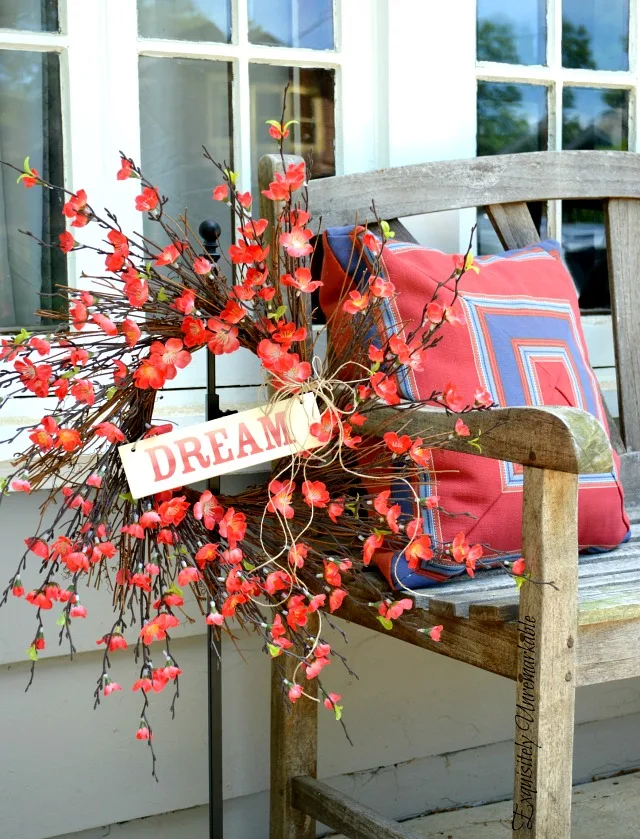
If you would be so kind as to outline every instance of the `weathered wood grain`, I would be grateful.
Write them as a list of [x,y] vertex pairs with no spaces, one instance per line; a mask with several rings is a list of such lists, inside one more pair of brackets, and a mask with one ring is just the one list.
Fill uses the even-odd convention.
[[309,777],[298,777],[293,780],[294,805],[328,826],[342,833],[350,839],[420,839],[417,835],[401,824],[387,819],[343,793]]
[[[270,813],[270,839],[316,839],[315,819],[295,808],[292,802],[292,778],[301,775],[317,776],[317,703],[305,696],[292,705],[286,698],[283,677],[292,682],[297,660],[291,656],[280,656],[272,661],[271,700],[271,732],[270,755],[271,764]],[[305,682],[304,689],[310,696],[317,696],[317,680]]]
[[580,686],[636,677],[640,676],[640,619],[611,623],[607,622],[583,626],[579,628],[576,654],[577,660],[577,686]]
[[621,463],[621,481],[623,485],[625,493],[625,498],[627,505],[632,504],[636,504],[640,499],[640,452],[627,452],[620,457]]
[[[420,609],[411,610],[394,622],[392,630],[385,630],[377,619],[377,612],[368,604],[386,597],[387,584],[379,578],[361,582],[355,581],[348,585],[349,595],[336,613],[339,617],[391,637],[472,665],[507,678],[514,678],[517,653],[517,628],[512,624],[475,624],[463,619],[450,618]],[[440,642],[433,642],[427,632],[431,627],[440,624],[444,627]],[[319,583],[317,592],[323,591]]]
[[621,432],[628,449],[634,451],[640,451],[640,308],[638,304],[638,272],[640,264],[640,200],[613,198],[606,203],[606,224],[613,327],[618,375],[618,395]]
[[514,807],[513,836],[525,839],[569,839],[570,831],[574,707],[576,678],[575,647],[578,632],[577,619],[577,499],[578,481],[575,475],[526,467],[524,475],[523,549],[532,578],[554,584],[524,583],[520,601],[516,717]]
[[372,418],[366,429],[374,435],[390,428],[437,442],[446,449],[558,471],[582,474],[609,472],[613,466],[609,442],[602,426],[592,415],[575,408],[544,407],[499,408],[488,411],[474,411],[461,415],[474,437],[479,436],[480,453],[470,446],[465,439],[452,435],[457,416],[439,410],[419,409],[407,405],[406,419],[397,408],[378,405],[370,409],[362,408]]
[[542,201],[565,198],[584,199],[615,197],[628,198],[640,197],[640,155],[628,152],[604,151],[562,151],[489,156],[474,159],[429,163],[379,170],[363,174],[340,176],[312,181],[309,186],[309,201],[315,217],[323,216],[324,227],[353,223],[356,212],[361,223],[372,218],[370,207],[373,198],[380,218],[388,219],[462,208],[521,202]]
[[516,203],[492,205],[485,207],[490,219],[505,249],[515,249],[525,247],[541,240],[526,203],[521,201]]

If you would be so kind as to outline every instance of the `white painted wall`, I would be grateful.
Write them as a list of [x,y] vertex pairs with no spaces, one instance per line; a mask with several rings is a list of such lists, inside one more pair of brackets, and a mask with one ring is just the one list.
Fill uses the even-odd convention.
[[[152,781],[147,747],[134,739],[139,696],[126,691],[111,695],[95,713],[92,708],[92,684],[101,672],[101,656],[95,647],[100,614],[108,615],[104,599],[89,591],[83,599],[90,613],[77,639],[80,653],[72,663],[53,646],[55,626],[49,627],[47,659],[38,666],[35,684],[25,696],[28,668],[24,653],[34,611],[26,603],[14,601],[0,612],[0,826],[6,839],[44,839],[176,810],[202,809],[151,822],[156,839],[178,835],[191,839],[206,837],[207,766],[206,761],[206,650],[200,622],[181,629],[173,646],[184,671],[176,721],[170,721],[167,694],[152,697],[160,784]],[[355,745],[352,749],[328,711],[321,714],[320,774],[346,790],[398,817],[430,809],[508,796],[512,776],[513,688],[511,682],[344,623],[349,642],[344,648],[359,680],[353,679],[335,662],[330,685],[345,696],[345,721]],[[239,635],[237,652],[229,643],[224,649],[225,787],[228,835],[234,839],[260,839],[265,836],[268,780],[268,662],[254,639]],[[640,680],[579,689],[576,777],[581,779],[640,764]],[[37,498],[10,496],[0,515],[3,546],[2,568],[8,571],[34,518]],[[113,675],[125,685],[136,677],[136,668],[128,651],[113,655]],[[131,839],[148,835],[149,823],[142,821],[114,830],[113,836]],[[81,834],[85,838],[108,835],[103,830]]]
[[[82,598],[90,613],[78,636],[79,653],[72,663],[53,647],[53,631],[33,688],[24,695],[29,669],[24,657],[33,613],[23,601],[0,611],[0,835],[4,839],[70,839],[206,838],[207,759],[206,654],[202,623],[183,626],[174,649],[184,670],[177,719],[171,722],[164,693],[152,698],[160,783],[152,781],[147,747],[134,739],[139,698],[128,691],[111,695],[95,713],[92,709],[92,682],[100,675],[101,659],[95,644],[109,611],[105,596],[89,592]],[[328,711],[321,714],[320,776],[395,817],[509,796],[511,786],[514,688],[510,682],[353,626],[343,625],[349,637],[347,655],[360,680],[353,679],[335,662],[330,685],[345,696],[345,720],[354,743],[352,749]],[[362,82],[376,85],[381,98],[376,157],[362,161],[346,136],[343,145],[346,170],[474,155],[475,147],[474,0],[445,4],[404,0],[377,0],[378,13],[372,27],[380,47],[377,77]],[[235,839],[263,839],[267,834],[268,766],[268,664],[255,639],[240,635],[236,647],[224,645],[224,677],[226,835]],[[575,779],[584,779],[640,764],[640,679],[578,690]],[[2,578],[7,577],[22,549],[21,540],[33,530],[38,499],[12,496],[0,508]],[[414,222],[414,230],[423,240],[455,251],[466,240],[473,215],[457,213]],[[200,422],[202,393],[167,395],[161,411],[186,423]],[[113,656],[113,673],[125,686],[134,679],[137,670],[128,652]],[[232,367],[222,373],[221,383],[229,386],[256,382],[249,365],[238,370],[235,356]],[[224,407],[255,398],[255,390],[223,390]],[[595,364],[609,369],[608,355]]]

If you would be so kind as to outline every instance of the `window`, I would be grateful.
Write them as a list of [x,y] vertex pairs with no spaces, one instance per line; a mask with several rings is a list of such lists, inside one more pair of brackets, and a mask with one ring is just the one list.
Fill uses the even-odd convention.
[[[139,229],[141,219],[132,209],[134,184],[114,184],[119,149],[141,161],[146,174],[172,199],[171,211],[178,215],[187,206],[193,227],[212,216],[222,225],[225,243],[230,240],[230,218],[224,206],[211,201],[211,190],[218,182],[214,168],[202,159],[202,144],[240,173],[240,183],[257,196],[256,172],[258,156],[272,149],[264,122],[281,114],[283,90],[288,83],[287,117],[296,120],[286,151],[302,154],[311,162],[313,176],[322,177],[345,169],[351,159],[373,166],[376,138],[374,92],[362,92],[361,77],[373,74],[375,46],[370,36],[377,0],[363,0],[356,10],[331,0],[183,0],[127,0],[121,3],[87,3],[82,0],[2,0],[0,7],[0,157],[20,166],[25,157],[45,178],[73,189],[85,188],[90,200],[114,209],[125,228]],[[100,259],[84,250],[65,257],[55,248],[43,250],[18,231],[30,229],[37,238],[55,243],[64,226],[60,196],[39,189],[17,190],[13,172],[3,170],[0,197],[0,330],[47,324],[32,314],[36,308],[59,308],[64,301],[53,292],[69,278],[72,285],[91,285],[83,276],[101,274]],[[357,145],[357,155],[344,148],[343,136],[351,136]],[[81,240],[100,240],[99,232],[88,227]]]
[[[60,45],[57,0],[28,0],[3,0],[0,16],[0,27],[8,31],[5,36],[0,35],[0,157],[20,166],[26,155],[44,179],[58,183],[63,182],[63,144],[60,72]],[[16,174],[3,167],[0,180],[0,331],[22,326],[46,326],[50,321],[33,313],[38,309],[60,310],[65,301],[56,291],[56,286],[66,284],[66,261],[59,249],[42,249],[19,231],[27,230],[39,239],[57,242],[58,234],[64,230],[61,196],[44,189],[21,190],[16,188]]]
[[[635,106],[638,88],[635,41],[629,37],[634,3],[624,0],[521,0],[516,4],[503,0],[477,0],[477,113],[478,117],[477,154],[489,154],[568,149],[638,149],[638,139],[630,113]],[[559,239],[580,296],[582,310],[606,310],[610,306],[603,207],[595,202],[552,202],[547,207],[531,206],[532,214],[542,234]],[[479,219],[479,247],[486,253],[500,247],[486,216],[482,213]]]
[[[280,118],[284,91],[287,86],[287,118],[297,120],[284,150],[305,156],[311,164],[312,177],[335,174],[335,84],[340,61],[335,52],[333,0],[321,0],[312,4],[291,0],[240,0],[241,14],[232,22],[230,0],[171,2],[155,0],[138,0],[140,104],[142,165],[149,178],[160,183],[173,200],[169,210],[178,213],[188,205],[193,225],[213,214],[221,225],[225,242],[231,237],[230,218],[223,206],[211,204],[211,189],[221,178],[201,154],[203,142],[216,159],[223,160],[240,173],[242,184],[250,188],[257,203],[257,162],[262,154],[275,150],[264,125],[267,119]],[[171,119],[167,118],[167,102],[171,102]],[[305,62],[300,61],[300,50],[305,52]]]

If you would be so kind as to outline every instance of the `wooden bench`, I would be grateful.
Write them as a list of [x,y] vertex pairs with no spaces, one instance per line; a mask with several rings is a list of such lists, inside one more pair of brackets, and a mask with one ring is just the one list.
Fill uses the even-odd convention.
[[[580,151],[521,154],[410,166],[310,182],[309,206],[323,228],[371,220],[371,199],[380,218],[390,220],[398,240],[415,241],[397,219],[424,213],[484,206],[505,248],[519,248],[540,240],[526,203],[554,199],[604,199],[618,385],[620,434],[612,423],[612,439],[621,456],[623,481],[632,522],[632,540],[610,554],[577,557],[577,475],[611,469],[605,434],[597,421],[576,409],[530,408],[496,409],[479,417],[486,426],[482,455],[508,460],[524,465],[523,553],[534,579],[553,581],[555,586],[524,584],[518,593],[512,581],[499,571],[482,573],[477,577],[439,585],[415,596],[417,608],[395,621],[392,636],[514,680],[522,720],[516,732],[516,757],[522,758],[522,727],[538,748],[531,749],[531,776],[516,773],[514,791],[514,837],[569,838],[575,687],[640,675],[640,509],[633,508],[640,503],[640,313],[637,278],[640,264],[640,153]],[[281,677],[274,664],[272,692],[271,787],[270,839],[312,839],[317,819],[354,839],[410,839],[410,830],[390,821],[316,780],[317,716],[315,702],[302,702],[287,708],[282,698]],[[369,603],[383,598],[388,584],[374,571],[352,585],[339,616],[384,633]],[[260,184],[267,184],[282,165],[278,156],[266,156],[260,163]],[[437,426],[443,419],[432,412],[415,418],[410,433]],[[416,629],[440,623],[446,628],[438,645]]]

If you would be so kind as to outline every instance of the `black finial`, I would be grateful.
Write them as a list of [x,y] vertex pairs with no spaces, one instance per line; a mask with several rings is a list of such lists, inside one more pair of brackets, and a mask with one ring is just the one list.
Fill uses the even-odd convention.
[[207,254],[216,264],[220,258],[220,254],[218,251],[218,244],[221,233],[221,226],[213,219],[207,219],[202,221],[199,227],[199,234],[203,242]]

